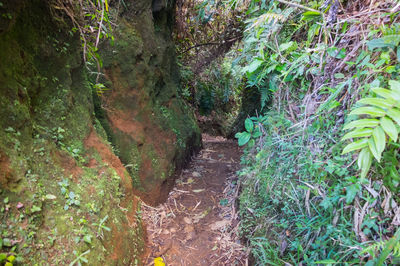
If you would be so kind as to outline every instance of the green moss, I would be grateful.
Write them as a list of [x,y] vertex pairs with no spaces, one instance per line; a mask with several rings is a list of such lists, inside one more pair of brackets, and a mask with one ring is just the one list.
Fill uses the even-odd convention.
[[[14,5],[13,21],[8,28],[0,33],[0,87],[0,153],[0,162],[9,160],[10,173],[6,186],[2,188],[0,197],[8,202],[0,201],[0,208],[8,208],[9,212],[0,212],[0,232],[5,232],[14,240],[23,240],[15,245],[15,254],[26,264],[44,264],[48,261],[52,261],[56,264],[69,264],[75,257],[73,250],[80,254],[90,248],[92,253],[87,258],[95,264],[100,261],[107,265],[117,263],[109,255],[109,249],[105,252],[102,242],[112,242],[113,232],[104,235],[104,241],[97,237],[97,229],[95,225],[108,214],[110,220],[118,226],[127,224],[125,214],[118,206],[125,192],[120,186],[121,179],[111,167],[103,163],[100,156],[97,152],[85,150],[83,142],[89,133],[93,124],[100,136],[105,137],[105,131],[100,123],[93,116],[94,111],[92,94],[79,51],[80,43],[76,36],[71,36],[52,20],[46,1],[20,1]],[[140,239],[142,235],[128,232],[124,237],[124,249],[134,256],[138,256],[143,243]],[[72,204],[65,208],[70,196],[62,193],[61,186],[57,183],[65,179],[69,180],[68,192],[73,192],[80,204]],[[88,162],[87,158],[96,158],[98,167],[90,168],[83,166]],[[83,240],[84,233],[93,235],[92,244],[86,244]],[[1,251],[10,252],[10,248],[3,247]],[[20,202],[24,207],[15,209]],[[137,248],[129,247],[134,242]],[[85,219],[86,223],[79,221]]]

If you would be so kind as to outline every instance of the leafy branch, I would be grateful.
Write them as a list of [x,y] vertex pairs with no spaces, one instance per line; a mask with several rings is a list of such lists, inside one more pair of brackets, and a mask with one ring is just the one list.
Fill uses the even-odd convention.
[[[109,5],[108,0],[90,0],[84,1],[62,0],[53,0],[51,3],[54,17],[61,21],[65,21],[63,18],[65,14],[71,21],[74,26],[72,32],[78,31],[79,33],[82,44],[83,52],[83,59],[90,73],[96,74],[96,84],[98,84],[101,74],[101,69],[103,65],[101,58],[98,52],[98,48],[101,40],[111,39],[111,41],[114,41],[114,37],[112,33],[113,29],[111,20],[109,16]],[[92,71],[89,66],[93,64],[96,64],[96,71]]]
[[392,140],[393,142],[397,142],[399,132],[397,126],[400,126],[400,81],[389,80],[390,89],[376,87],[371,90],[380,97],[360,99],[357,103],[364,105],[352,111],[349,115],[356,115],[366,117],[348,123],[344,128],[344,130],[352,129],[352,131],[347,133],[341,140],[345,140],[357,138],[358,140],[347,145],[343,150],[343,154],[362,149],[358,156],[358,165],[361,172],[361,179],[366,176],[371,166],[373,157],[380,162],[388,140]]

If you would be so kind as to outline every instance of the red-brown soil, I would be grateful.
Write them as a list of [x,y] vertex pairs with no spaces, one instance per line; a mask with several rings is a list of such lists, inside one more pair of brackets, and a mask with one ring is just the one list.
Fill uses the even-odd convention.
[[162,257],[166,265],[247,265],[247,253],[241,244],[237,233],[239,225],[238,215],[235,207],[238,194],[238,188],[236,184],[237,177],[235,173],[239,168],[239,163],[241,152],[236,142],[219,137],[211,137],[203,134],[204,149],[193,160],[188,169],[184,170],[177,181],[166,202],[157,207],[143,206],[143,216],[144,222],[147,227],[147,252],[145,265],[154,265],[154,258]]

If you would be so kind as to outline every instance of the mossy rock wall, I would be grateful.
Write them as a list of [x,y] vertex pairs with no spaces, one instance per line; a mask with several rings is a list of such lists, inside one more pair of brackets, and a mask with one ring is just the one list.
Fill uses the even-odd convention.
[[235,134],[239,132],[245,131],[244,123],[246,118],[254,116],[261,114],[261,95],[258,89],[254,87],[246,87],[242,92],[241,99],[242,97],[240,110],[235,120],[229,130],[228,134],[227,134],[229,138],[234,138]]
[[200,146],[198,130],[191,115],[186,112],[185,107],[175,95],[178,80],[170,34],[171,17],[167,7],[159,3],[154,14],[151,1],[124,1],[127,5],[120,12],[115,46],[105,47],[106,84],[110,89],[101,98],[92,93],[81,55],[79,36],[70,32],[72,25],[55,20],[49,8],[49,1],[39,0],[2,0],[0,6],[0,227],[0,253],[17,256],[16,265],[66,265],[82,257],[88,260],[90,265],[140,265],[144,244],[140,213],[139,191],[143,196],[153,195],[149,200],[157,201],[168,192],[168,186],[172,181],[171,177],[190,155],[192,150]]
[[192,114],[178,97],[177,90],[179,83],[179,76],[175,58],[175,49],[171,37],[173,17],[173,5],[169,6],[162,1],[138,0],[134,1],[125,1],[125,7],[120,10],[115,45],[104,50],[106,80],[104,82],[110,90],[102,95],[99,100],[104,107],[98,114],[99,119],[107,130],[109,139],[115,147],[121,160],[126,166],[136,190],[142,198],[151,204],[155,204],[165,199],[172,184],[174,173],[181,168],[190,157],[192,152],[198,150],[201,145],[200,133]]

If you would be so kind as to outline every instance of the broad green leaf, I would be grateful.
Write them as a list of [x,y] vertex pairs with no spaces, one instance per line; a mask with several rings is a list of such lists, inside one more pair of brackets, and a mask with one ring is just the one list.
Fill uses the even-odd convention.
[[360,191],[361,189],[361,185],[358,183],[354,183],[356,184],[352,184],[346,187],[346,204],[351,204],[354,200],[357,195]]
[[367,137],[371,136],[373,129],[367,128],[360,128],[362,129],[357,129],[350,132],[344,135],[344,138],[343,136],[342,141],[345,140],[352,138]]
[[86,234],[83,238],[84,242],[88,243],[89,244],[93,243],[92,242],[92,236],[87,234],[87,236]]
[[8,262],[12,263],[16,258],[14,255],[11,255],[7,257]]
[[381,120],[381,125],[383,129],[386,133],[392,140],[396,142],[397,141],[398,133],[397,129],[395,125],[391,119],[386,117],[382,117]]
[[303,16],[306,17],[311,17],[320,16],[321,14],[320,12],[312,11],[307,11],[303,13]]
[[391,90],[396,91],[398,93],[400,93],[400,83],[399,81],[391,80],[390,79],[389,84],[391,88]]
[[381,126],[377,126],[374,130],[372,135],[373,137],[374,143],[379,154],[381,154],[385,148],[386,142],[386,136],[384,131]]
[[366,114],[375,117],[381,117],[386,115],[386,112],[380,108],[368,106],[369,107],[361,107],[356,109],[349,113],[351,114],[348,115],[359,115]]
[[394,100],[379,98],[365,98],[360,100],[356,103],[365,104],[376,106],[382,108],[388,109],[392,107],[396,104],[396,101]]
[[381,125],[383,129],[388,135],[392,140],[396,142],[397,140],[397,136],[399,133],[395,125],[391,119],[387,117],[382,117],[381,120]]
[[375,142],[373,139],[374,138],[370,138],[368,142],[368,145],[371,152],[378,162],[380,162],[381,157],[381,153],[378,152]]
[[307,41],[310,42],[311,42],[314,37],[319,34],[319,33],[321,26],[322,25],[316,24],[312,24],[308,32],[308,37]]
[[391,109],[387,112],[387,115],[392,119],[400,126],[400,110],[396,109],[398,108],[393,108]]
[[282,51],[283,51],[291,47],[293,42],[289,42],[285,43],[279,45],[279,50]]
[[251,119],[247,118],[245,121],[245,127],[247,131],[251,133],[253,131],[254,127],[254,125]]
[[261,136],[262,135],[261,131],[257,130],[259,131],[255,131],[253,134],[253,138],[257,138]]
[[243,132],[240,136],[238,140],[238,145],[241,146],[245,145],[250,139],[251,138],[251,134],[247,132]]
[[378,88],[372,88],[371,90],[378,95],[386,99],[391,99],[397,101],[399,101],[400,99],[400,93],[398,93],[394,91],[382,88],[376,87]]
[[372,162],[372,155],[369,149],[367,148],[363,148],[359,154],[358,161],[358,165],[361,170],[361,178],[365,178],[371,166]]
[[344,148],[342,154],[345,154],[355,150],[358,150],[364,148],[368,146],[368,139],[362,139],[357,141],[356,141],[349,144]]
[[250,139],[250,141],[248,143],[248,147],[252,148],[255,144],[256,143],[254,139]]
[[252,63],[243,69],[247,72],[252,73],[254,72],[262,65],[264,61],[259,59],[255,59]]
[[399,44],[400,39],[400,35],[387,35],[380,38],[374,39],[370,41],[367,42],[367,45],[370,50],[372,50],[376,48],[383,48],[387,47],[394,48]]
[[375,119],[361,119],[351,122],[344,126],[343,130],[354,128],[359,128],[374,127],[379,125],[379,120]]

